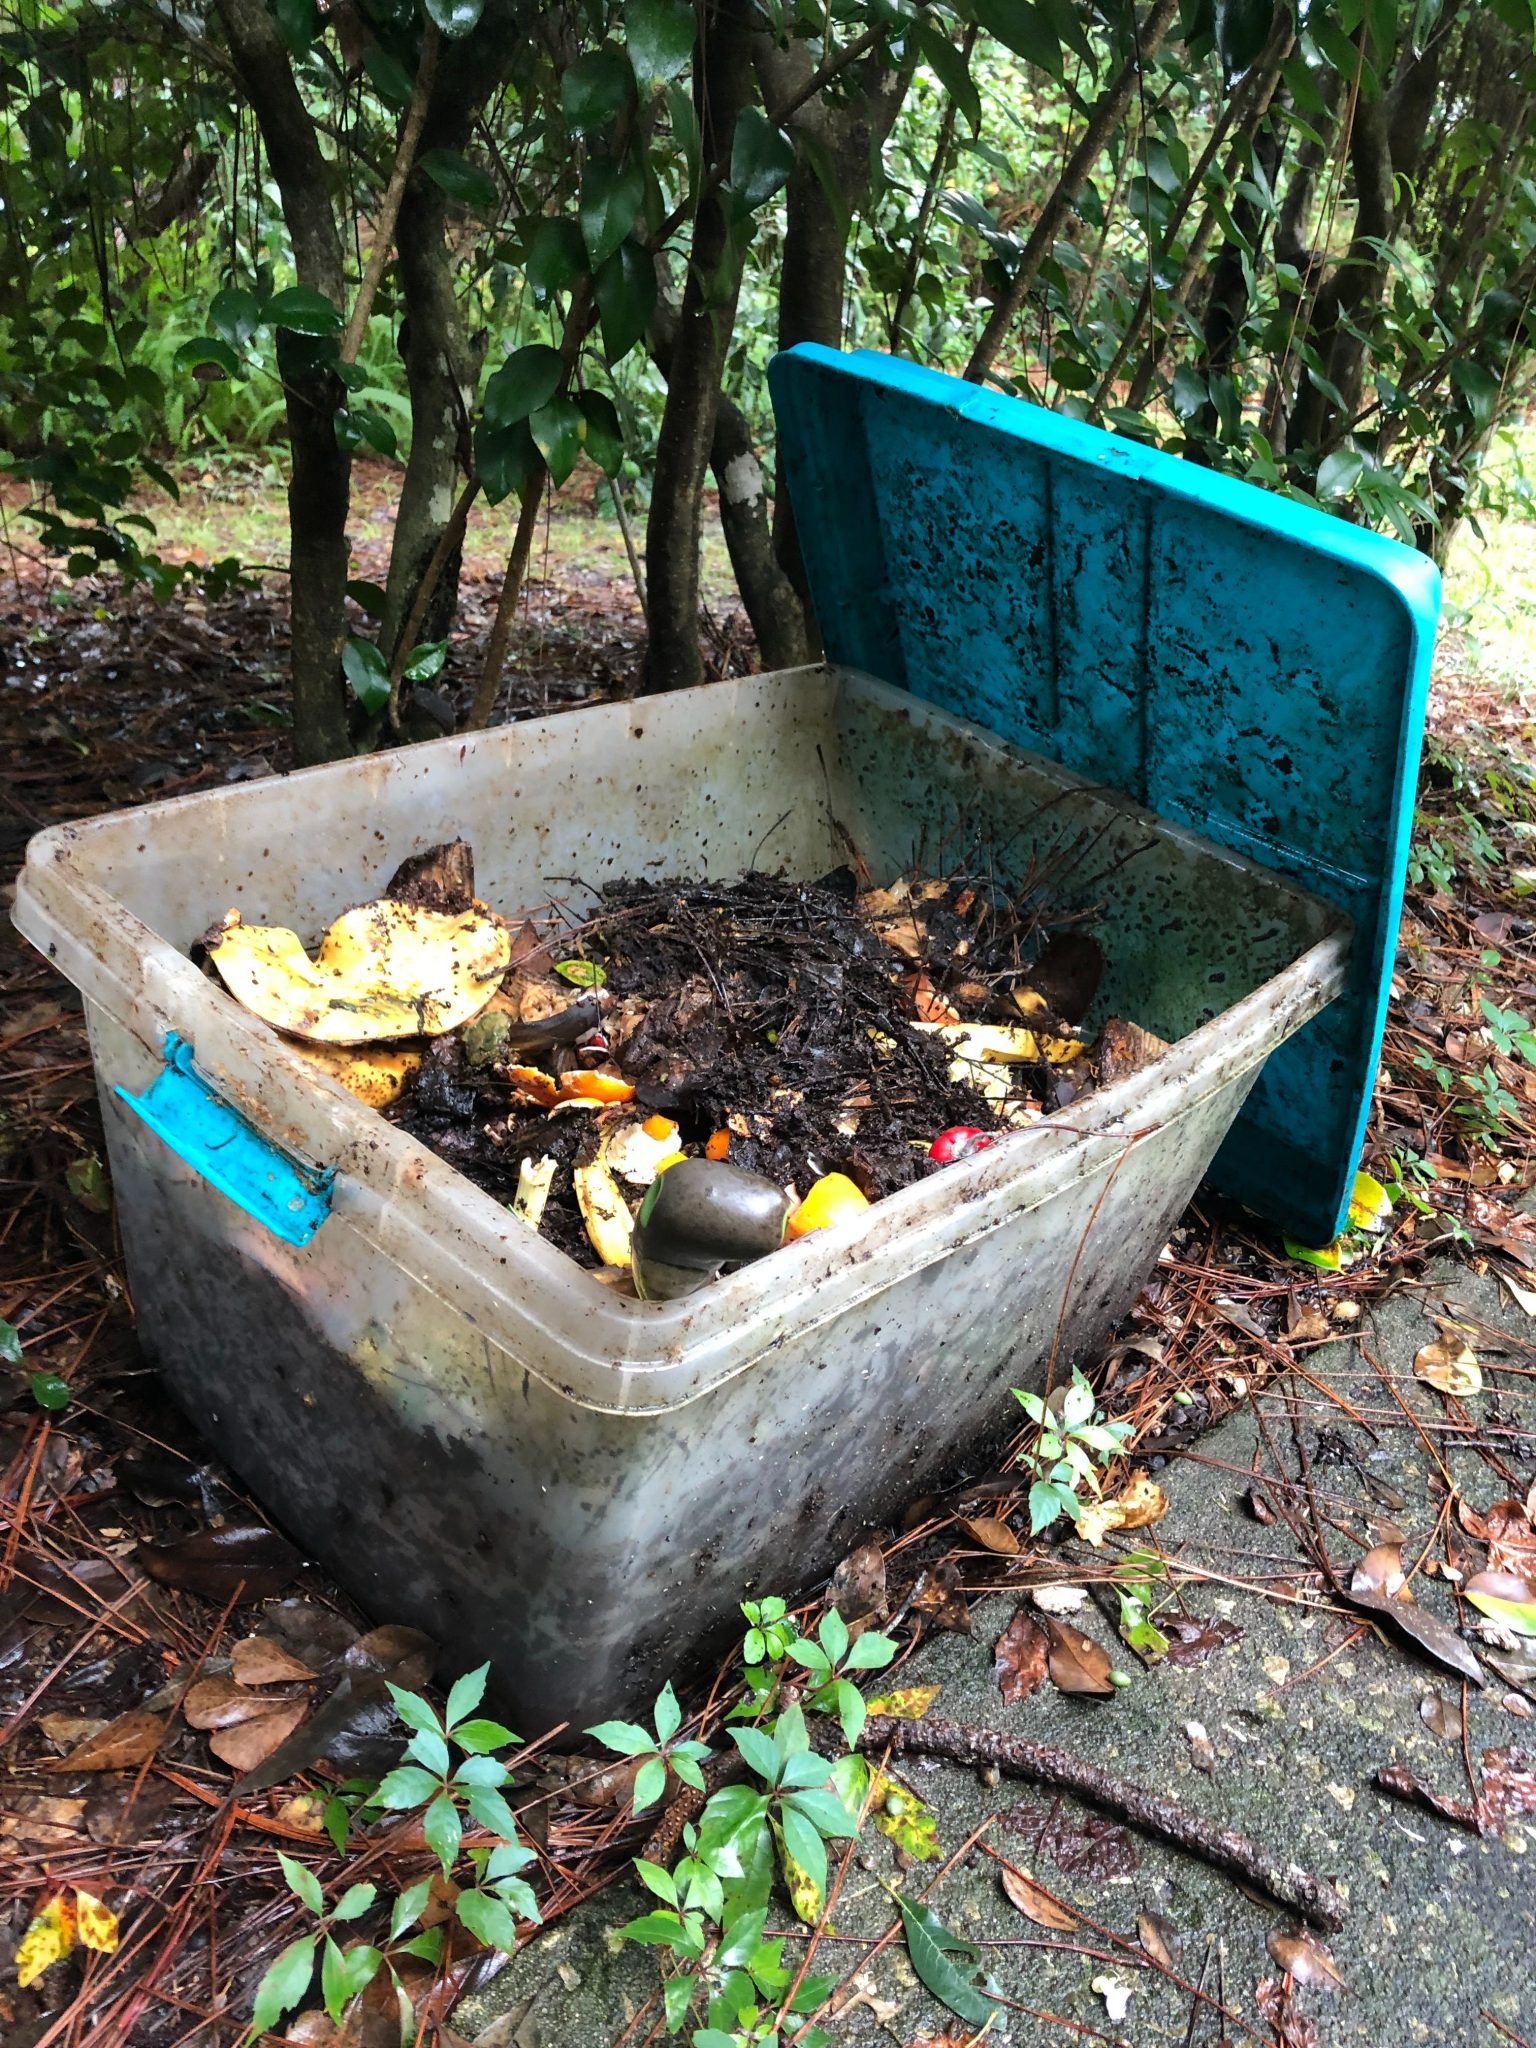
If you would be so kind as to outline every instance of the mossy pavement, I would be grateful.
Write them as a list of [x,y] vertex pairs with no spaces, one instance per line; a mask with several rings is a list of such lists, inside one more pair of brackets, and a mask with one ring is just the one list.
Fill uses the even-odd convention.
[[[1258,1524],[1246,1502],[1248,1469],[1269,1459],[1251,1403],[1161,1473],[1172,1504],[1159,1532],[1168,1556],[1230,1578],[1189,1585],[1188,1608],[1237,1623],[1241,1638],[1190,1668],[1136,1666],[1134,1683],[1102,1706],[1065,1698],[1046,1683],[1020,1704],[1004,1705],[992,1675],[992,1646],[1017,1604],[1011,1594],[978,1602],[971,1635],[934,1637],[902,1671],[902,1682],[940,1684],[936,1714],[1069,1747],[1333,1878],[1349,1896],[1350,1921],[1328,1944],[1344,1989],[1298,1988],[1293,2009],[1316,2023],[1318,2048],[1459,2048],[1536,2037],[1536,1815],[1487,1840],[1383,1797],[1372,1781],[1381,1764],[1403,1762],[1451,1797],[1465,1797],[1458,1680],[1414,1654],[1319,1607],[1265,1597],[1242,1580],[1286,1586],[1298,1557],[1285,1523]],[[908,1759],[902,1777],[933,1808],[946,1857],[990,1820],[978,1844],[939,1881],[928,1903],[977,1947],[995,1988],[1014,2002],[984,2038],[1021,2047],[1088,2039],[1154,2044],[1271,2043],[1254,1996],[1259,1979],[1279,1977],[1265,1939],[1294,1920],[1190,1856],[1137,1835],[1133,1866],[1099,1878],[1065,1869],[1034,1840],[1047,1795],[1007,1778],[990,1790],[974,1770]],[[1440,1504],[1428,1442],[1474,1509],[1529,1486],[1536,1473],[1536,1376],[1536,1327],[1488,1275],[1443,1262],[1305,1362],[1374,1426],[1379,1442],[1324,1394],[1290,1378],[1258,1397],[1269,1439],[1294,1479],[1293,1409],[1332,1523],[1325,1525],[1335,1563],[1347,1565],[1388,1517],[1401,1528],[1410,1561],[1432,1531]],[[616,1886],[530,1944],[455,2020],[483,2048],[610,2048],[656,1990],[655,1954],[617,1942],[614,1929],[641,1906],[637,1888]],[[878,1953],[829,2029],[842,2048],[883,2048],[967,2029],[922,1989],[898,1938]],[[1487,1390],[1467,1404],[1518,1483],[1503,1483],[1469,1444],[1452,1442],[1444,1400],[1412,1378],[1412,1361],[1449,1305],[1480,1324]],[[1173,1966],[1249,2024],[1230,2021],[1093,1928],[1057,1934],[1023,1919],[1004,1894],[987,1844],[1105,1929],[1135,1944],[1138,1914],[1152,1910],[1178,1931]],[[891,1842],[869,1831],[850,1870],[816,1970],[850,1972],[892,1918],[886,1884],[922,1891],[937,1864],[899,1871]],[[1466,1749],[1536,1745],[1520,1696],[1493,1674],[1487,1691],[1467,1690]],[[1420,1604],[1454,1624],[1452,1596],[1443,1579],[1419,1575]],[[1430,1431],[1427,1442],[1403,1421],[1371,1358]],[[1109,1978],[1131,1987],[1125,2017],[1112,2023],[1101,1986]],[[1431,1732],[1420,1709],[1437,1692],[1446,1703],[1446,1736]],[[1110,1627],[1092,1606],[1074,1617],[1109,1646]],[[1215,1754],[1199,1769],[1189,1723],[1202,1724]],[[650,2040],[654,2007],[624,2039]],[[1483,1553],[1456,1534],[1468,1572]],[[782,1903],[769,1928],[794,1924]]]

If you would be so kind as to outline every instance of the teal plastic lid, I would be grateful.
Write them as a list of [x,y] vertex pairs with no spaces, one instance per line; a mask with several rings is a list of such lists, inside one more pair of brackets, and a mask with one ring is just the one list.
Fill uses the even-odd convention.
[[804,345],[769,366],[784,473],[827,659],[869,672],[1279,871],[1348,912],[1356,930],[1347,992],[1270,1058],[1212,1169],[1212,1182],[1309,1245],[1328,1243],[1344,1222],[1376,1074],[1404,883],[1440,582],[1435,566],[1414,550],[1319,511],[1020,400],[887,356]]

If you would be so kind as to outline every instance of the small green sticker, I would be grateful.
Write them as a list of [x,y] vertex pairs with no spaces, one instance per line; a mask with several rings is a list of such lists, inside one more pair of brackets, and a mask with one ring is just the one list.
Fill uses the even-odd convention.
[[577,987],[596,988],[606,985],[606,975],[599,963],[575,959],[555,963],[554,972]]

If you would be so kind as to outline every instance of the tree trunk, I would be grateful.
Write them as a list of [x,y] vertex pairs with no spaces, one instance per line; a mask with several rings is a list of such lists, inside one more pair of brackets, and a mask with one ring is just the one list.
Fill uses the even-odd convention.
[[[703,193],[697,212],[666,401],[656,451],[646,543],[649,629],[642,690],[651,693],[698,684],[704,675],[698,632],[701,495],[713,440],[722,369],[733,331],[741,268],[722,189],[717,185]],[[719,0],[710,11],[702,41],[703,59],[695,77],[705,162],[728,162],[737,117],[748,102],[751,88],[749,57],[750,0]]]
[[1361,385],[1365,344],[1360,338],[1383,288],[1386,262],[1379,248],[1392,234],[1394,190],[1387,109],[1381,98],[1367,100],[1362,94],[1355,104],[1350,150],[1357,200],[1356,228],[1348,251],[1318,294],[1309,336],[1322,361],[1323,374],[1344,399],[1343,411],[1302,372],[1288,436],[1288,449],[1324,454],[1338,426],[1355,412]]
[[[442,192],[422,176],[408,186],[397,227],[398,265],[406,316],[400,340],[413,416],[411,447],[395,521],[380,646],[392,658],[401,629],[451,516],[462,473],[467,475],[471,458],[468,427],[476,380],[474,359],[463,332],[445,234],[446,205]],[[460,558],[457,550],[439,577],[419,637],[429,641],[444,638],[456,613]]]
[[[349,749],[349,720],[340,667],[349,550],[346,533],[351,461],[337,443],[333,420],[343,389],[330,367],[315,364],[313,343],[283,331],[278,339],[278,362],[286,403],[292,458],[289,492],[293,716],[295,757],[304,765],[338,757]],[[260,0],[215,0],[234,64],[260,126],[272,174],[278,186],[299,284],[319,292],[344,315],[342,250],[330,196],[330,177],[313,122],[297,88],[275,17]]]
[[[888,138],[910,81],[911,67],[893,67],[883,47],[876,45],[836,102],[821,94],[806,101],[789,123],[821,158],[821,173],[807,150],[801,151],[786,191],[786,226],[779,291],[777,340],[781,351],[809,341],[835,349],[843,343],[848,243],[854,216],[868,196],[871,157]],[[766,103],[783,106],[808,86],[816,70],[805,44],[797,39],[783,49],[761,34],[755,42],[755,59]],[[805,643],[819,655],[820,647],[788,492],[780,487],[773,503],[773,539],[776,556],[800,603]],[[822,172],[836,189],[836,200],[828,190]]]

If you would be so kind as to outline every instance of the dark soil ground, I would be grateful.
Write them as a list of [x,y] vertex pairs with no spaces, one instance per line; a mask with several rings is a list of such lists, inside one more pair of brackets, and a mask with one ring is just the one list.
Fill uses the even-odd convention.
[[[1437,687],[1420,842],[1367,1165],[1404,1186],[1389,1230],[1336,1275],[1297,1261],[1241,1217],[1198,1205],[1182,1222],[1099,1380],[1170,1492],[1169,1579],[1200,1614],[1225,1601],[1244,1638],[1191,1674],[1157,1673],[1097,1711],[1043,1688],[1000,1714],[983,1652],[1037,1568],[1015,1472],[970,1474],[966,1492],[915,1505],[907,1527],[878,1532],[896,1608],[923,1572],[950,1574],[972,1638],[903,1627],[918,1656],[900,1675],[943,1682],[953,1718],[1047,1734],[1273,1840],[1348,1884],[1358,1911],[1339,1950],[1343,2000],[1293,1995],[1263,1944],[1267,1919],[1226,1879],[1169,1850],[1076,1870],[1009,1817],[1034,1795],[952,1771],[918,1773],[947,1858],[996,1813],[932,1903],[1006,1958],[997,1982],[1016,2004],[986,2038],[1381,2043],[1534,2039],[1527,1829],[1480,1835],[1382,1802],[1370,1774],[1395,1751],[1453,1796],[1478,1783],[1481,1750],[1522,1739],[1521,1683],[1483,1694],[1440,1680],[1448,1738],[1412,1726],[1434,1673],[1333,1595],[1317,1560],[1319,1527],[1340,1566],[1372,1537],[1370,1472],[1400,1496],[1405,1555],[1436,1584],[1424,1600],[1455,1620],[1452,1570],[1480,1563],[1455,1516],[1530,1486],[1536,1435],[1527,1389],[1536,1364],[1523,1305],[1497,1316],[1500,1283],[1518,1305],[1536,1264],[1536,1229],[1518,1206],[1532,1175],[1536,1066],[1490,1039],[1482,995],[1523,1021],[1534,1009],[1531,733],[1519,701],[1450,674]],[[285,1545],[159,1394],[136,1346],[82,1018],[72,991],[6,930],[0,941],[0,1316],[20,1333],[0,1421],[0,2035],[9,2047],[233,2048],[264,1967],[309,1922],[282,1882],[273,1850],[299,1855],[333,1892],[363,1874],[403,1884],[431,1867],[419,1830],[384,1828],[336,1855],[322,1826],[328,1785],[301,1717],[289,1776],[235,1794],[239,1769],[186,1714],[192,1686],[238,1672],[234,1646],[253,1632],[299,1648],[316,1677],[271,1688],[281,1709],[332,1696],[343,1676],[377,1705],[385,1676],[420,1684],[429,1653],[382,1615],[359,1616]],[[59,596],[26,561],[0,599],[0,766],[9,874],[33,831],[58,820],[282,770],[289,762],[280,696],[286,626],[278,587],[170,609],[104,589]],[[493,1969],[468,1943],[416,1983],[425,2032],[552,2048],[648,2039],[649,1960],[614,1966],[602,1933],[631,1909],[615,1896],[587,1907],[577,1962],[535,1945],[510,1973],[512,2021],[452,2001]],[[561,571],[530,586],[503,713],[537,715],[630,686],[641,627],[627,584]],[[567,1797],[563,1770],[531,1754],[519,1780],[545,1922],[557,1922],[624,1870],[646,1832],[618,1805]],[[1348,1332],[1355,1304],[1386,1317],[1449,1254],[1434,1283],[1476,1308],[1493,1397],[1454,1403],[1410,1380],[1418,1327],[1350,1349],[1342,1379],[1308,1353]],[[838,1967],[868,1993],[835,2023],[848,2045],[940,2037],[945,2017],[915,1994],[898,1945],[867,1956],[885,1925],[873,1866],[835,1927]],[[22,1991],[13,1952],[30,1915],[62,1885],[105,1899],[122,1928],[115,1954],[79,1950]],[[1000,1918],[991,1850],[1016,1858],[1088,1922],[1072,1935]],[[345,1769],[375,1770],[404,1733],[383,1715],[325,1731]],[[450,682],[467,688],[495,589],[472,564]],[[1174,1977],[1125,1947],[1147,1905],[1175,1924]],[[1291,1511],[1262,1526],[1232,1506],[1257,1458]],[[568,1972],[590,1993],[579,2014],[519,2007]],[[717,673],[748,659],[740,624],[724,614],[706,636]],[[731,1683],[684,1705],[715,1744]],[[1133,1980],[1131,2016],[1112,2026],[1096,1975]],[[1020,1547],[999,1556],[975,1545],[977,1501]],[[1216,1765],[1188,1776],[1189,1720],[1209,1730]],[[316,2020],[304,2041],[381,2041],[356,2015],[345,2037]],[[1335,1463],[1304,1487],[1292,1424],[1313,1470]]]

